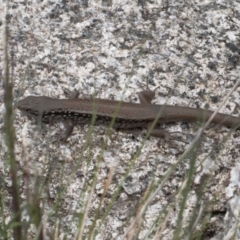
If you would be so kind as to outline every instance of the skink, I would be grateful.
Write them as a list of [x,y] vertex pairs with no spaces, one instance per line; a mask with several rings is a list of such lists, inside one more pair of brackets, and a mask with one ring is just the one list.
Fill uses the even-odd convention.
[[[170,133],[165,130],[156,128],[156,126],[152,127],[153,122],[157,117],[157,124],[179,121],[197,121],[204,122],[208,120],[213,113],[212,111],[187,107],[164,105],[159,105],[151,104],[151,101],[154,97],[155,93],[150,90],[146,90],[139,93],[140,104],[138,103],[123,102],[98,98],[84,99],[76,98],[77,93],[73,99],[56,99],[44,96],[29,96],[21,100],[17,104],[17,108],[30,118],[34,118],[45,123],[52,123],[63,120],[67,123],[67,129],[61,140],[66,140],[71,134],[75,124],[84,124],[91,121],[93,115],[96,116],[96,123],[110,123],[113,117],[114,119],[114,128],[123,129],[127,129],[141,127],[145,127],[148,131],[151,129],[150,135],[163,138],[167,141],[171,139]],[[223,125],[232,128],[240,129],[240,117],[236,117],[229,115],[217,113],[211,122],[219,125]]]

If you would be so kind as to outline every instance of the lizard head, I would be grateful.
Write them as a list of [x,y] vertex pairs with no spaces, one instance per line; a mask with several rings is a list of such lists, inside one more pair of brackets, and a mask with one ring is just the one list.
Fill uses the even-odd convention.
[[37,118],[42,117],[42,115],[44,111],[44,104],[43,97],[31,96],[29,96],[19,101],[18,102],[16,105],[19,110],[25,115],[28,117],[33,118]]

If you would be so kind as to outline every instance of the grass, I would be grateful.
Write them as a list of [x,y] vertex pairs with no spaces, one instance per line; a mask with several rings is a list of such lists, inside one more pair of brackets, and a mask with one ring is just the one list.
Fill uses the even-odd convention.
[[[5,239],[7,239],[8,229],[13,229],[13,235],[14,239],[22,239],[21,234],[22,230],[21,221],[21,216],[19,190],[18,180],[17,173],[17,165],[15,157],[14,146],[14,142],[15,136],[13,124],[14,119],[12,90],[13,84],[10,78],[9,64],[8,51],[8,29],[6,24],[4,37],[5,35],[4,44],[5,42],[4,51],[4,64],[5,62],[4,71],[5,75],[4,76],[4,80],[3,84],[4,88],[4,100],[6,111],[4,120],[5,138],[6,145],[7,149],[7,157],[6,162],[8,166],[9,170],[10,177],[12,184],[12,221],[9,223],[2,222],[2,228],[0,232]],[[2,207],[1,212],[4,213],[4,199],[1,198],[1,205]],[[5,219],[3,215],[3,222]]]

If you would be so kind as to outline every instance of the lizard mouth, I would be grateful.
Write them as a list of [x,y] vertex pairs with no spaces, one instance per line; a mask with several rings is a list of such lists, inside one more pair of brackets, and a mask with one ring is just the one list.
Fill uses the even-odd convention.
[[39,113],[31,109],[25,108],[17,107],[19,110],[23,112],[26,116],[35,118],[39,116]]

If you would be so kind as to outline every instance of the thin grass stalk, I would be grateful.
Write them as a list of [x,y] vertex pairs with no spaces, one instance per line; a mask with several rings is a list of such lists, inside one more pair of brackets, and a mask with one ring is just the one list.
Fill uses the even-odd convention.
[[19,190],[17,172],[17,167],[14,149],[14,145],[15,133],[13,125],[14,119],[13,106],[13,102],[12,89],[13,85],[12,81],[10,77],[9,65],[8,48],[8,7],[8,1],[5,5],[6,9],[5,16],[5,25],[3,37],[4,53],[4,79],[3,83],[4,89],[4,102],[6,111],[4,117],[5,139],[6,144],[7,148],[7,163],[9,167],[10,176],[12,183],[12,213],[13,213],[12,217],[13,239],[16,240],[21,240],[22,238],[21,214],[20,205]]

